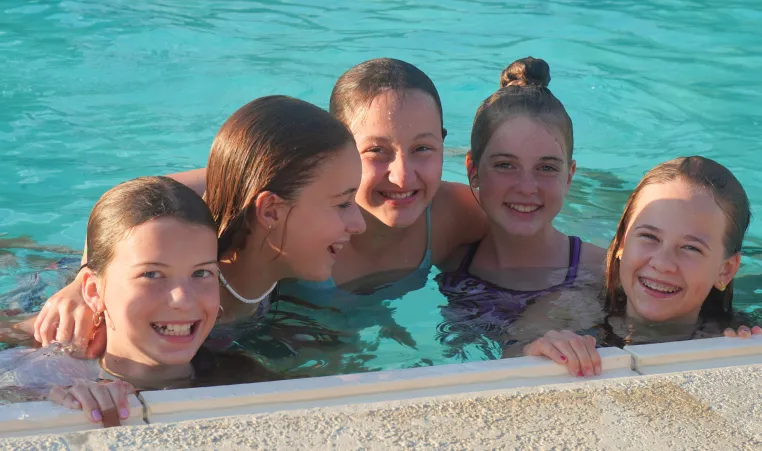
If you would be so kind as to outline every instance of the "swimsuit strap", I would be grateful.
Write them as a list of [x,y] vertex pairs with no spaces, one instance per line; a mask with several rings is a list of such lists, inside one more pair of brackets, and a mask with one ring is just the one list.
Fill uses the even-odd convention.
[[577,276],[580,257],[581,251],[581,239],[576,236],[569,236],[570,249],[569,258],[569,265],[567,273],[564,284],[568,284],[573,282]]
[[461,262],[460,266],[458,268],[457,272],[470,275],[469,270],[473,259],[482,241],[478,241],[471,244],[468,248],[465,255]]

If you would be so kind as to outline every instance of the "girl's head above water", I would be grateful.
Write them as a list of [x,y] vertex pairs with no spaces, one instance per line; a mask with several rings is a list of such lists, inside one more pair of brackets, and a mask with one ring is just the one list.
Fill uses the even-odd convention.
[[504,230],[514,235],[531,236],[550,224],[561,209],[576,169],[576,164],[573,159],[573,129],[571,120],[564,107],[548,88],[550,78],[549,65],[544,60],[528,57],[513,62],[501,73],[499,89],[482,102],[476,113],[471,134],[471,149],[467,158],[468,175],[472,187],[479,188],[480,201],[487,215]]
[[654,322],[689,320],[702,316],[715,316],[729,313],[732,305],[733,289],[732,281],[740,265],[741,246],[750,221],[750,207],[747,195],[740,183],[728,169],[713,160],[698,156],[679,158],[660,164],[647,173],[629,197],[615,235],[608,249],[606,269],[607,309]]
[[128,361],[150,366],[188,363],[206,338],[214,323],[219,309],[219,286],[217,282],[217,256],[216,225],[204,201],[188,187],[166,177],[143,177],[119,184],[105,193],[92,209],[87,228],[87,267],[84,271],[82,286],[84,299],[107,325],[107,354]]
[[207,168],[206,199],[218,227],[220,257],[239,258],[261,253],[265,244],[273,252],[275,264],[281,264],[283,277],[293,277],[310,280],[324,280],[328,278],[337,253],[352,234],[361,233],[366,225],[353,200],[361,179],[361,167],[353,137],[347,128],[327,112],[307,102],[284,96],[270,96],[257,99],[240,108],[224,123],[213,142]]
[[397,59],[381,58],[364,62],[350,69],[339,78],[332,92],[329,111],[352,130],[362,161],[362,182],[357,198],[358,205],[388,227],[405,228],[416,222],[434,197],[441,181],[443,156],[443,142],[446,132],[443,126],[443,113],[440,97],[431,79],[417,67]]

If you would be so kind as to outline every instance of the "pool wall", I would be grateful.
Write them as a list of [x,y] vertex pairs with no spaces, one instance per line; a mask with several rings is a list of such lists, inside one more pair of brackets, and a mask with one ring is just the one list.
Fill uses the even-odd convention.
[[[308,417],[354,406],[365,406],[358,413],[395,404],[452,399],[473,399],[486,396],[515,396],[525,390],[580,390],[593,396],[601,387],[622,384],[637,385],[654,376],[730,367],[749,368],[762,364],[762,336],[749,339],[717,338],[680,342],[601,349],[603,375],[587,378],[570,377],[563,367],[543,358],[527,357],[410,369],[282,381],[191,389],[146,392],[131,400],[131,417],[120,430],[132,430],[131,434],[139,434],[141,430],[163,424],[174,427],[208,421],[238,421],[252,415],[257,419],[263,415],[304,413]],[[0,438],[13,441],[13,437],[48,436],[48,440],[78,432],[94,433],[102,427],[87,422],[82,413],[43,402],[0,405]],[[731,392],[741,391],[740,397],[760,398],[760,391],[743,394],[749,387],[730,387]],[[762,414],[750,419],[759,431]],[[562,415],[552,421],[565,421]]]

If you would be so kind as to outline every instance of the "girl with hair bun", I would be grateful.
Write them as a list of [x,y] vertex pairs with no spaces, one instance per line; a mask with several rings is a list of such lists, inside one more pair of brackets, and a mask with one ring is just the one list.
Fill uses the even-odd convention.
[[481,241],[462,247],[445,266],[448,271],[438,276],[440,291],[448,297],[449,303],[444,312],[450,330],[469,331],[501,341],[506,335],[506,328],[514,323],[531,303],[548,294],[573,287],[582,267],[602,267],[605,255],[603,249],[562,233],[552,224],[562,207],[576,170],[576,163],[573,158],[573,124],[563,105],[548,88],[551,77],[548,64],[541,59],[526,57],[513,62],[501,73],[499,89],[482,102],[476,113],[471,134],[471,147],[466,160],[469,181],[472,189],[477,190],[481,206],[488,218],[489,232]]

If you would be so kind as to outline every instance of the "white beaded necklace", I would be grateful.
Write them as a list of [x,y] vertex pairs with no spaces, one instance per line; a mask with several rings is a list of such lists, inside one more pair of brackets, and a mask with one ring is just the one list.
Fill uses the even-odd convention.
[[234,296],[238,300],[244,303],[249,304],[255,304],[259,303],[268,297],[272,293],[276,286],[277,282],[273,284],[271,288],[265,292],[262,296],[254,299],[249,299],[245,298],[236,292],[228,283],[224,277],[221,271],[218,271],[219,281],[220,279],[220,284],[228,290],[230,294]]

